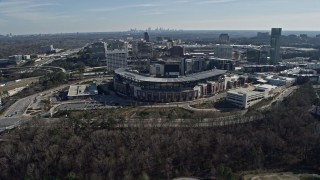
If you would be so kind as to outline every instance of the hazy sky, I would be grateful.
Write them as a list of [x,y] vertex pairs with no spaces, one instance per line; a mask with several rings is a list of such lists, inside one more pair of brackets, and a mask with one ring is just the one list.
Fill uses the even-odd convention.
[[149,27],[154,28],[159,27],[192,30],[268,30],[272,27],[281,27],[285,30],[320,30],[320,0],[156,0],[68,0],[0,0],[0,34],[14,33],[12,34],[47,33],[74,32],[97,32],[120,31],[128,30],[131,28],[146,29]]

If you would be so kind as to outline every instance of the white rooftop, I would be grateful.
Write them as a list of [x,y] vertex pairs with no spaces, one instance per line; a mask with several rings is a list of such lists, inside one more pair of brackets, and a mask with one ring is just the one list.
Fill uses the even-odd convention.
[[263,84],[261,85],[256,85],[253,87],[260,89],[266,89],[270,90],[275,89],[278,87],[276,86],[275,86],[267,84]]
[[71,97],[84,96],[88,96],[97,95],[98,93],[97,89],[97,85],[94,83],[90,84],[82,85],[71,85],[68,92],[68,96]]
[[260,94],[262,93],[258,91],[254,91],[254,88],[252,87],[248,87],[250,88],[242,88],[231,90],[228,91],[228,94],[244,95],[246,94],[251,95]]

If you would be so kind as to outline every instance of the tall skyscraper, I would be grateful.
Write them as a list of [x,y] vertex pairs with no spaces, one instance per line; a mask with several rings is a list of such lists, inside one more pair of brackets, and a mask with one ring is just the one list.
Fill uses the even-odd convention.
[[150,40],[148,32],[145,32],[144,35],[144,39],[146,42],[150,42]]
[[280,42],[281,38],[282,28],[272,28],[271,33],[271,40],[270,59],[270,64],[274,65],[278,63],[280,59]]

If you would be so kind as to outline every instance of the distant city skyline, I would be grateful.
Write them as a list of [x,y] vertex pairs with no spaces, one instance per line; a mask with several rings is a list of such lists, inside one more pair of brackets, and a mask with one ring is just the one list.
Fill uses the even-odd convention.
[[0,0],[0,34],[26,34],[49,33],[88,32],[101,32],[126,31],[132,28],[144,29],[161,27],[173,29],[194,30],[268,30],[274,27],[280,27],[286,30],[301,30],[320,31],[320,25],[316,22],[320,17],[320,13],[318,8],[320,5],[320,0],[270,0],[266,1],[248,0],[164,0],[160,1],[134,0],[120,0],[116,1],[106,0],[84,1],[86,0],[57,0],[53,1],[47,0]]

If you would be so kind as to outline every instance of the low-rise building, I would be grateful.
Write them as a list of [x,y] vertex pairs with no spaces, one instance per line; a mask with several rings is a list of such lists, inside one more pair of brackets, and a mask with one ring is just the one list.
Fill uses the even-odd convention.
[[77,85],[71,85],[69,88],[68,95],[68,99],[84,99],[89,98],[98,94],[97,86],[95,82],[91,84]]
[[240,89],[229,90],[227,93],[227,95],[226,100],[231,103],[241,108],[247,109],[249,107],[259,102],[265,98],[266,94],[267,93],[263,91],[259,91],[252,89],[254,88],[238,88]]
[[55,50],[53,46],[54,45],[49,45],[45,46],[42,46],[41,49],[43,53],[49,53]]
[[277,86],[270,85],[268,84],[258,84],[260,85],[255,85],[254,87],[256,91],[265,92],[265,98],[272,97],[276,94],[280,92],[281,90],[282,89]]
[[269,76],[264,79],[268,81],[268,84],[276,86],[289,86],[293,85],[296,81],[296,80],[297,79],[293,78],[278,76]]

